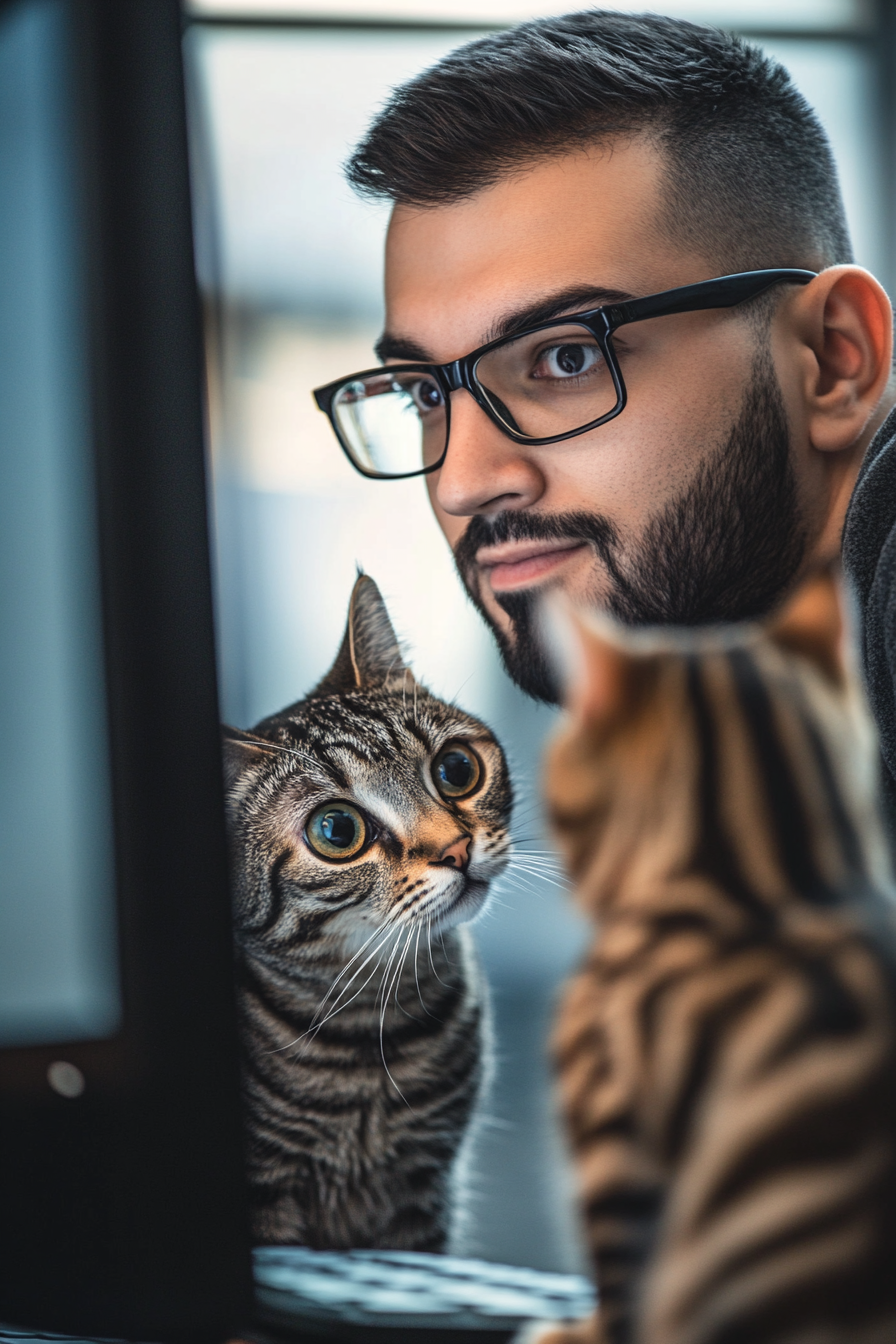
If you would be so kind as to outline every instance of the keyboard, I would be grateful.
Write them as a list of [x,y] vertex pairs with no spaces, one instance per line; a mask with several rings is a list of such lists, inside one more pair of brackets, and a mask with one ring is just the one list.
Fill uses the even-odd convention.
[[[259,1247],[253,1252],[259,1330],[248,1332],[251,1339],[343,1340],[348,1344],[370,1344],[401,1340],[409,1344],[432,1340],[435,1344],[501,1344],[529,1320],[573,1320],[587,1315],[595,1306],[594,1288],[582,1276],[544,1272],[473,1259],[410,1252],[357,1250],[345,1252],[315,1251],[298,1246]],[[74,1337],[33,1330],[17,1330],[0,1326],[0,1344],[78,1344]],[[94,1340],[90,1344],[110,1344],[114,1342]]]
[[254,1251],[256,1292],[263,1319],[330,1327],[325,1332],[333,1338],[343,1333],[339,1327],[355,1327],[355,1333],[345,1332],[344,1339],[359,1338],[373,1330],[392,1333],[402,1330],[438,1332],[446,1344],[450,1332],[491,1334],[496,1342],[531,1319],[568,1320],[588,1315],[595,1306],[594,1288],[582,1276],[544,1272],[472,1259],[411,1252],[361,1250],[345,1252],[314,1251],[298,1247],[262,1247]]

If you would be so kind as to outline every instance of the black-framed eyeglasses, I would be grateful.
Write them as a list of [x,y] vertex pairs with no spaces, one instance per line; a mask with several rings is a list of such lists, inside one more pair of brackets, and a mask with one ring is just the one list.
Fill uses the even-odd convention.
[[400,479],[436,471],[444,462],[450,433],[450,394],[462,388],[470,393],[487,416],[507,437],[520,444],[547,445],[587,432],[618,416],[626,404],[627,394],[612,336],[619,327],[648,319],[701,310],[734,307],[781,283],[808,284],[816,273],[799,269],[769,269],[725,276],[624,302],[614,303],[546,321],[484,345],[462,358],[445,364],[398,363],[352,374],[313,391],[318,408],[327,414],[342,448],[357,471],[373,479]]

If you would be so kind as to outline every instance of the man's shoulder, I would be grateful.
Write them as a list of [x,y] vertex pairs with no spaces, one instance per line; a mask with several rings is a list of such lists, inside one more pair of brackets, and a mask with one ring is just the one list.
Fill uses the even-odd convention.
[[894,408],[876,433],[869,447],[861,468],[847,513],[843,533],[843,559],[844,567],[862,606],[869,600],[881,554],[896,524],[896,408]]
[[870,444],[851,499],[843,531],[843,566],[858,604],[859,635],[867,692],[880,734],[882,751],[891,775],[896,779],[896,644],[893,637],[896,626],[896,409],[892,410]]

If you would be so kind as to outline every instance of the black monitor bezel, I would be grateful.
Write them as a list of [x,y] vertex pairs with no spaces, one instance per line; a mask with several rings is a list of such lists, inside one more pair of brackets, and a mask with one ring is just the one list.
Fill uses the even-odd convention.
[[[220,1338],[251,1313],[251,1273],[244,1190],[204,455],[202,335],[194,269],[181,46],[182,14],[177,0],[54,0],[65,9],[89,298],[88,315],[123,1007],[122,1029],[110,1039],[0,1049],[0,1320],[59,1331],[150,1338]],[[47,1066],[60,1057],[78,1066],[88,1082],[82,1098],[62,1099],[48,1085]]]

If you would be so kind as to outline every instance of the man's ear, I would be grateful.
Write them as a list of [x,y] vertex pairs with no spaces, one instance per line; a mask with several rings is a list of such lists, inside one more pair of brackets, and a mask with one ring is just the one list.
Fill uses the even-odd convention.
[[850,264],[827,268],[794,297],[791,315],[807,354],[803,387],[810,444],[820,451],[837,452],[855,446],[877,407],[892,372],[892,309],[888,296],[874,277],[864,269]]
[[842,686],[846,678],[844,596],[841,584],[833,569],[829,567],[810,576],[771,620],[768,633],[773,643],[788,652],[795,653],[809,660],[829,679]]
[[602,632],[597,622],[578,611],[559,594],[552,594],[544,600],[541,615],[542,637],[548,649],[562,693],[563,703],[573,716],[587,726],[599,729],[609,725],[623,713],[630,699],[634,658],[614,640],[609,630]]
[[359,573],[352,592],[343,640],[333,666],[311,693],[312,698],[363,689],[399,690],[404,686],[411,687],[414,683],[413,675],[406,665],[383,599],[375,582],[367,575]]

